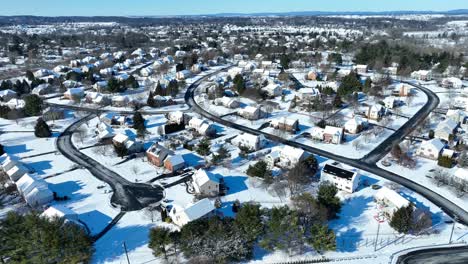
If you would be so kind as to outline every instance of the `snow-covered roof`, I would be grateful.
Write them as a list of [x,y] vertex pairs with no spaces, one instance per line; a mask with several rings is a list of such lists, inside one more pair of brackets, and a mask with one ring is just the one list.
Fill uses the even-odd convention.
[[430,148],[435,150],[439,152],[444,148],[445,144],[439,139],[430,139],[432,140],[423,141],[420,146],[420,148]]
[[253,114],[259,110],[259,108],[252,106],[247,106],[244,108],[240,110],[244,113],[246,113]]
[[219,183],[219,179],[220,180],[218,176],[210,172],[203,169],[199,169],[193,176],[192,178],[195,184],[195,188],[199,187],[210,181],[217,183]]
[[375,198],[378,200],[387,200],[391,202],[396,208],[400,208],[408,206],[410,202],[395,191],[388,188],[384,186],[375,194]]
[[463,168],[459,168],[454,172],[454,176],[460,179],[461,180],[468,182],[468,169]]
[[438,124],[436,130],[447,129],[448,129],[447,132],[448,130],[451,134],[451,131],[455,130],[455,129],[458,125],[459,124],[451,119],[445,119],[445,120]]
[[178,165],[186,163],[185,162],[182,156],[183,155],[171,155],[173,156],[168,156],[166,160],[166,161],[170,162],[173,166]]
[[213,202],[207,198],[205,198],[185,208],[184,211],[190,221],[193,221],[198,219],[206,215],[216,209]]
[[129,138],[127,135],[120,133],[119,133],[113,137],[113,141],[119,143],[123,143],[130,139]]
[[290,160],[298,160],[303,156],[305,152],[303,149],[291,147],[292,146],[285,145],[281,151],[282,156],[289,157]]
[[339,135],[341,135],[343,131],[343,128],[330,126],[326,126],[324,130],[324,134]]
[[49,219],[52,219],[56,217],[61,218],[65,218],[71,220],[78,220],[78,217],[76,213],[72,210],[62,205],[52,205],[46,210],[41,214],[41,216]]

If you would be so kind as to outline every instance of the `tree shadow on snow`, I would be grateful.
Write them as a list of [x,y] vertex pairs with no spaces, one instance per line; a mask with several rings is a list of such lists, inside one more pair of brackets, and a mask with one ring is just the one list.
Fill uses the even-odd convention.
[[128,253],[148,243],[149,231],[152,225],[135,225],[133,226],[119,227],[115,227],[111,230],[104,236],[95,244],[96,252],[93,258],[92,263],[104,263],[113,262],[124,258],[125,254],[123,244],[125,241]]

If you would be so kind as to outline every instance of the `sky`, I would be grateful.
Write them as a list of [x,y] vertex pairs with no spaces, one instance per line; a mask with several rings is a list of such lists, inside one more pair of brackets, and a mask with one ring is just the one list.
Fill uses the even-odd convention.
[[158,16],[233,13],[280,12],[301,11],[393,11],[406,10],[443,11],[455,9],[468,9],[468,0],[1,0],[0,15],[26,15],[49,16]]

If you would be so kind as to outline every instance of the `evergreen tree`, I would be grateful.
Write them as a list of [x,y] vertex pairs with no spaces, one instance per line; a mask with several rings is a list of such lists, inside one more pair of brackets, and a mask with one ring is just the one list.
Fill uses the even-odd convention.
[[42,100],[38,95],[32,94],[27,96],[24,98],[25,104],[25,108],[24,108],[26,116],[36,116],[40,114],[41,114],[42,108]]
[[395,211],[393,215],[389,224],[390,226],[400,233],[407,233],[411,230],[412,226],[413,214],[413,206],[414,205],[410,204],[408,206],[399,208],[399,209]]
[[238,210],[234,222],[234,226],[239,230],[238,232],[245,234],[248,238],[250,242],[254,242],[258,236],[263,233],[263,227],[262,216],[263,214],[260,208],[260,205],[252,203],[246,203],[239,207],[240,203],[236,200],[235,204],[239,204],[237,206]]
[[35,127],[35,136],[41,138],[51,137],[52,134],[50,129],[48,125],[42,118],[38,118]]
[[150,91],[149,94],[147,101],[147,105],[151,107],[155,107],[155,104],[154,95],[152,91]]
[[130,75],[128,79],[124,82],[126,82],[126,87],[133,88],[137,88],[139,87],[139,83],[138,82],[133,75]]
[[348,95],[361,90],[362,86],[358,76],[354,71],[351,71],[348,75],[344,77],[339,87],[337,92],[340,97],[346,98]]
[[328,251],[335,250],[336,248],[336,237],[333,231],[326,226],[324,225],[316,224],[312,226],[311,231],[311,238],[307,240],[311,246],[318,252]]
[[165,96],[165,92],[160,82],[159,83],[159,80],[157,84],[154,92],[156,95]]
[[246,172],[247,175],[253,177],[266,178],[269,176],[271,176],[271,172],[268,168],[268,164],[265,161],[261,160],[252,165],[249,165],[249,166]]
[[280,58],[280,64],[284,70],[289,69],[289,64],[291,60],[290,59],[288,55],[286,54],[282,54]]
[[153,251],[153,255],[157,257],[163,255],[166,260],[168,259],[168,246],[172,244],[171,230],[165,227],[156,227],[152,229],[151,228],[149,236],[150,241],[148,245],[148,247],[152,249]]
[[196,152],[200,155],[204,156],[204,157],[208,156],[211,152],[210,150],[211,146],[211,142],[206,138],[203,138],[198,144],[196,148]]
[[338,191],[337,187],[330,183],[324,183],[319,186],[317,197],[318,202],[328,210],[328,218],[331,219],[336,218],[341,209],[341,202],[339,198],[335,195],[339,192]]
[[32,71],[28,70],[26,72],[26,77],[29,81],[33,81],[35,78],[34,73],[33,75]]
[[369,93],[370,90],[372,86],[372,79],[371,81],[370,77],[368,77],[365,82],[362,89],[364,93]]
[[133,117],[133,126],[137,131],[138,135],[144,135],[144,134],[146,131],[145,120],[140,112],[136,112]]
[[63,218],[56,218],[50,219],[34,214],[21,215],[10,211],[7,216],[0,221],[0,258],[8,257],[10,263],[90,263],[93,252],[92,241],[81,227],[71,223],[66,223]]
[[240,94],[243,94],[246,88],[245,86],[245,82],[243,76],[241,74],[237,74],[234,78],[233,81],[234,85],[234,89]]

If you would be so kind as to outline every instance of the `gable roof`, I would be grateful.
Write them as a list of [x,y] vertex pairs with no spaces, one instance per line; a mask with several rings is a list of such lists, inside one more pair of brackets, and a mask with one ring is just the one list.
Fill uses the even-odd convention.
[[337,177],[346,179],[347,180],[351,180],[356,173],[357,172],[355,172],[338,167],[331,164],[327,164],[323,167],[322,171],[328,174],[333,175]]
[[380,199],[385,199],[391,202],[396,208],[400,208],[408,206],[410,202],[395,191],[388,188],[384,186],[380,190],[379,189],[375,195],[375,198]]
[[189,221],[193,221],[202,217],[215,210],[215,207],[213,202],[207,198],[205,198],[185,208],[184,211]]

